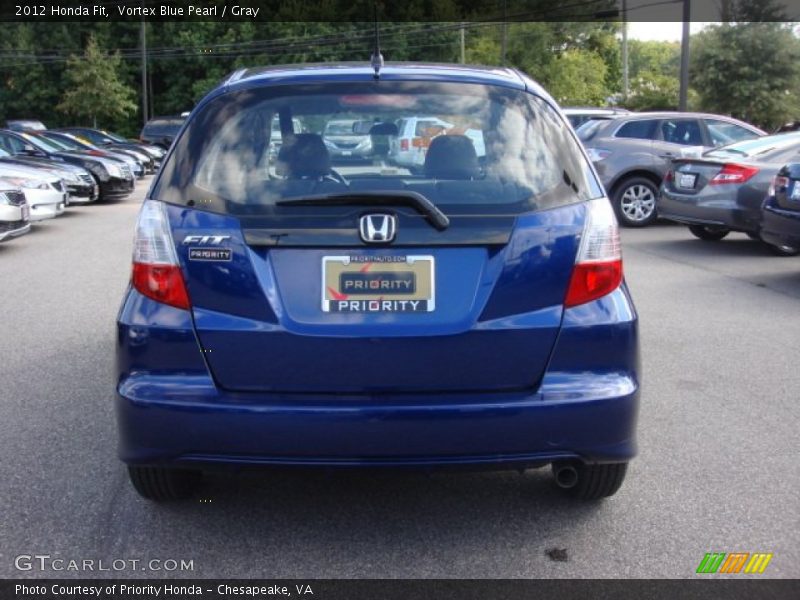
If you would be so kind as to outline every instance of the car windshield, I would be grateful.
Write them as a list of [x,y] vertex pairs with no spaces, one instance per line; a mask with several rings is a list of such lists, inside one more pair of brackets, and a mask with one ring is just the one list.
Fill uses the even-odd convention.
[[63,150],[69,150],[82,149],[78,143],[74,142],[68,138],[64,137],[46,136],[40,136],[48,141],[47,142]]
[[800,145],[800,133],[796,132],[762,137],[738,142],[708,151],[703,155],[709,157],[724,157],[732,154],[747,157],[767,154],[777,150],[784,150],[790,148],[795,145]]
[[[325,86],[275,86],[224,94],[207,103],[182,134],[153,192],[155,198],[178,204],[201,205],[222,212],[255,214],[273,212],[278,201],[315,195],[366,192],[415,192],[453,212],[517,212],[582,200],[602,194],[567,125],[544,100],[522,91],[474,84],[395,82],[383,81],[377,84],[332,84]],[[353,124],[369,124],[370,151],[359,156],[334,154],[324,135],[332,131],[353,131]],[[301,124],[304,133],[285,136],[279,153],[267,151],[275,135],[273,117],[281,112]],[[413,139],[398,140],[398,122],[423,116],[449,126],[428,129]]]
[[39,149],[48,152],[58,152],[64,150],[64,148],[57,145],[49,140],[44,139],[40,136],[36,136],[24,133],[20,134],[20,135],[33,145]]
[[125,138],[115,133],[110,132],[103,130],[101,133],[115,142],[126,143],[129,141]]
[[354,121],[337,121],[333,122],[327,122],[325,129],[325,135],[350,136],[355,135],[353,128],[354,126]]

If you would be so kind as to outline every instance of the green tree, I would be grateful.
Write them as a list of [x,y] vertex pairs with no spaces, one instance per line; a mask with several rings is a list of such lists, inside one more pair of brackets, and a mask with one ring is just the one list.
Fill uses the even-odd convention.
[[119,74],[122,68],[119,52],[109,55],[103,52],[92,35],[89,39],[82,57],[71,55],[66,64],[65,76],[68,86],[57,109],[68,115],[90,119],[96,128],[98,118],[109,120],[134,114],[137,108],[134,91],[120,79]]
[[548,65],[547,79],[549,83],[548,90],[558,102],[565,105],[604,105],[608,94],[605,79],[607,67],[602,58],[592,51],[580,49],[568,49]]
[[798,92],[800,88],[800,42],[793,34],[790,28],[779,23],[742,23],[713,26],[692,37],[691,83],[699,96],[700,105],[704,110],[730,115],[766,128],[772,128],[786,121],[796,119],[799,111]]

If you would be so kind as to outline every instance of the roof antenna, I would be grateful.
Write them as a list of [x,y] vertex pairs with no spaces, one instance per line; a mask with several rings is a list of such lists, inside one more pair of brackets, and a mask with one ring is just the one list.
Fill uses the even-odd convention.
[[380,70],[384,65],[384,59],[380,51],[380,41],[378,19],[378,6],[376,2],[374,5],[374,18],[375,48],[371,58],[371,65],[374,70],[374,77],[377,81],[380,77]]

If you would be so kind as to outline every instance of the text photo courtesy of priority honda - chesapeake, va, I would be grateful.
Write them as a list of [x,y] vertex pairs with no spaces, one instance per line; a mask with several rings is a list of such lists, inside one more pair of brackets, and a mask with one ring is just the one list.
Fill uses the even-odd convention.
[[800,9],[795,0],[694,1],[588,0],[558,5],[544,0],[450,0],[405,4],[360,0],[290,3],[274,0],[67,0],[0,6],[0,455],[0,599],[241,597],[382,598],[676,597],[757,599],[795,597],[800,560],[797,445],[800,282]]

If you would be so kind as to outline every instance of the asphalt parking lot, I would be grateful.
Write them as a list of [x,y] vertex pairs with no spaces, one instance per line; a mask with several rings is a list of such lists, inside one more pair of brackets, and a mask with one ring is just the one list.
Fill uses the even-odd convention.
[[[169,505],[153,505],[136,496],[115,453],[112,370],[115,316],[128,277],[134,218],[148,183],[140,183],[135,194],[122,202],[70,208],[64,217],[35,225],[33,233],[0,246],[0,577],[112,576],[287,577],[643,577],[692,577],[705,552],[773,552],[766,575],[800,578],[800,463],[797,459],[797,424],[800,420],[800,258],[775,258],[762,246],[737,233],[717,245],[694,240],[683,227],[665,225],[623,232],[625,269],[641,318],[644,389],[639,430],[640,456],[633,462],[624,486],[614,498],[593,505],[566,501],[552,484],[549,470],[515,473],[369,473],[279,472],[212,475],[198,499]],[[119,572],[17,571],[14,557],[24,554],[44,554],[67,559],[192,559],[194,571],[179,573],[126,570]]]

